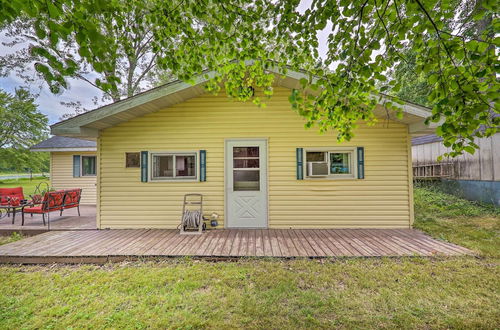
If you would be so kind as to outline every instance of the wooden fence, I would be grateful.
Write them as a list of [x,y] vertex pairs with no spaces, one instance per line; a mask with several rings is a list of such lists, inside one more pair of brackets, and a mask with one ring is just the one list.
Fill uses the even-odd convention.
[[475,139],[480,148],[472,155],[468,153],[454,158],[447,158],[440,162],[437,161],[438,156],[442,155],[450,150],[440,142],[435,142],[417,145],[412,145],[413,172],[414,178],[445,178],[461,180],[500,181],[500,132],[489,138]]

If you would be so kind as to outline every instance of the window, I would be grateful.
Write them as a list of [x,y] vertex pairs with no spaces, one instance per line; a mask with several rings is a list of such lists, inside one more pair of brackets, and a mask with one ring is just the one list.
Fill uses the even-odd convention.
[[337,149],[322,149],[312,150],[310,149],[305,151],[306,155],[306,176],[309,178],[321,177],[325,178],[355,178],[356,167],[354,166],[356,159],[356,155],[355,148],[341,148]]
[[82,172],[82,176],[95,176],[96,174],[96,156],[83,156],[81,157],[82,167],[81,165]]
[[176,180],[189,179],[191,180],[196,179],[197,175],[197,160],[196,153],[159,153],[155,154],[152,154],[152,165],[151,176],[152,180]]
[[126,165],[125,163],[126,168],[139,168],[140,166],[140,154],[139,152],[135,152],[131,153],[127,152],[126,155]]
[[259,147],[233,147],[233,187],[234,191],[260,191],[260,168]]
[[330,159],[330,174],[352,174],[351,160],[351,153],[335,153],[331,152],[329,153]]

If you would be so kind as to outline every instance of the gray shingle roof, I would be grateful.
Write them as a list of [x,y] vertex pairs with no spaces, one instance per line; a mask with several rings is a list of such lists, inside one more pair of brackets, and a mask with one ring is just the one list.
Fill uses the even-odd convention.
[[74,138],[59,136],[54,136],[37,144],[29,148],[33,150],[42,149],[47,149],[62,148],[70,150],[72,149],[89,148],[96,148],[96,142],[94,141],[85,140]]
[[430,134],[432,135],[428,135],[412,138],[412,145],[418,145],[442,141],[442,138],[434,134]]

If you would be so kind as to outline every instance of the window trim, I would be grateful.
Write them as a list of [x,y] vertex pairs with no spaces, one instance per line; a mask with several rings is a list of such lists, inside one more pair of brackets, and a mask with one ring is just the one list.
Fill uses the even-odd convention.
[[[80,155],[80,177],[93,177],[97,176],[97,156],[95,155]],[[95,174],[84,174],[83,158],[85,157],[89,158],[91,157],[95,158]]]
[[[200,159],[199,155],[199,151],[162,151],[160,152],[149,152],[148,177],[148,182],[180,182],[178,181],[187,182],[194,182],[199,180],[199,163]],[[153,177],[154,167],[153,169],[154,164],[153,160],[155,156],[174,156],[174,162],[173,177]],[[195,176],[183,177],[175,177],[176,167],[175,156],[195,156]]]
[[[313,147],[309,148],[303,148],[303,178],[306,180],[356,180],[358,177],[357,170],[357,147]],[[323,176],[316,176],[318,177],[309,176],[307,170],[308,170],[307,153],[310,152],[318,152],[337,153],[351,153],[350,161],[350,165],[352,170],[350,174],[330,174]],[[330,158],[327,154],[328,171],[330,171]]]

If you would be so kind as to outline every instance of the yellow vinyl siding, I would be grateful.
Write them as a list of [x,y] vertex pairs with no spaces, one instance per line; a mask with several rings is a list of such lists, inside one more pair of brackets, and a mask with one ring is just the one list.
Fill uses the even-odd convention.
[[[245,103],[230,100],[223,94],[216,96],[207,94],[101,131],[100,138],[100,228],[175,228],[180,221],[183,195],[187,193],[204,193],[204,209],[206,213],[218,212],[224,220],[224,140],[234,138],[267,138],[268,144],[269,228],[335,228],[376,227],[383,228],[408,227],[410,223],[408,129],[406,125],[382,120],[375,126],[360,125],[353,141],[337,144],[334,132],[320,134],[316,128],[305,130],[303,119],[292,110],[288,101],[289,89],[277,88],[273,97],[266,101],[267,108],[259,108],[249,102]],[[201,149],[207,150],[207,182],[140,182],[140,169],[125,168],[125,153],[144,150],[151,152],[170,151],[197,151]],[[332,180],[325,179],[296,180],[296,148],[336,147],[335,146],[365,146],[365,180],[352,179]]]
[[76,151],[74,152],[51,152],[51,186],[55,189],[59,189],[82,188],[82,193],[81,204],[96,204],[96,176],[73,177],[73,155],[84,155],[95,156],[97,152],[80,152]]

